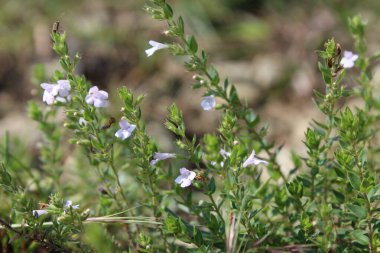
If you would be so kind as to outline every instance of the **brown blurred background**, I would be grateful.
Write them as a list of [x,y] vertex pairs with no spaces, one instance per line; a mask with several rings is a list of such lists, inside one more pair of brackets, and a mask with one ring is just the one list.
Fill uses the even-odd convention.
[[[182,60],[173,57],[163,50],[148,59],[143,51],[149,47],[147,42],[151,39],[163,42],[171,42],[162,33],[165,29],[165,24],[153,20],[143,10],[144,0],[67,0],[63,1],[47,0],[0,0],[0,137],[7,129],[13,134],[32,144],[39,138],[37,128],[26,116],[26,102],[33,97],[32,71],[36,64],[45,64],[48,75],[59,68],[57,57],[51,50],[50,32],[53,22],[60,20],[62,30],[67,31],[70,51],[80,53],[82,57],[78,72],[84,74],[94,84],[110,92],[113,105],[109,113],[118,113],[116,88],[125,85],[138,94],[146,94],[143,113],[148,125],[149,134],[158,138],[163,150],[170,149],[170,136],[163,126],[167,106],[175,101],[184,112],[185,119],[190,132],[197,134],[214,131],[218,124],[219,113],[202,111],[199,104],[202,98],[202,91],[191,91],[192,74],[187,72],[181,64]],[[380,0],[359,1],[355,0],[306,1],[285,0],[172,0],[171,3],[176,14],[184,17],[188,33],[195,34],[201,47],[210,53],[211,57],[223,77],[227,76],[238,88],[240,96],[245,99],[270,126],[270,138],[278,144],[286,144],[280,158],[287,168],[290,149],[303,152],[303,134],[311,119],[321,117],[312,101],[312,89],[323,89],[322,81],[317,69],[317,58],[315,50],[323,48],[323,42],[332,37],[348,50],[354,50],[346,24],[349,16],[360,14],[368,23],[367,35],[370,53],[380,49]],[[354,82],[349,77],[346,82]]]

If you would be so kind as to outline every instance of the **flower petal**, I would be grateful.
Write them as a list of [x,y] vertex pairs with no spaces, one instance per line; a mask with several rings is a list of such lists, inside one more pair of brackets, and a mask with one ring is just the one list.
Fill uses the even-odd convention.
[[181,184],[184,179],[185,178],[181,175],[180,175],[175,179],[175,183],[180,184]]
[[181,184],[182,189],[183,188],[187,187],[191,185],[192,181],[188,179],[184,179]]

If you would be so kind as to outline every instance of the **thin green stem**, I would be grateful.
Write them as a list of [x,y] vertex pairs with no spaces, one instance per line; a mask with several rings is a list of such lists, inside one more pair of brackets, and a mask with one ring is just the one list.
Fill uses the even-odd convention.
[[213,194],[208,194],[209,197],[213,206],[215,211],[222,222],[225,223],[224,219],[220,211],[220,209],[218,205],[216,203],[212,195]]

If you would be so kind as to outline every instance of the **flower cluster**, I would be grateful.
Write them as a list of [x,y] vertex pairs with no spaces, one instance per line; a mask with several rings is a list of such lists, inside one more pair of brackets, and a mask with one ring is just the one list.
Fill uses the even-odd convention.
[[43,100],[46,104],[51,105],[55,103],[56,101],[60,102],[65,103],[70,100],[70,91],[71,87],[69,81],[67,80],[58,80],[56,84],[43,83],[42,82],[41,87],[44,91],[43,96]]
[[[64,205],[63,208],[63,212],[66,213],[70,210],[70,209],[75,210],[79,209],[79,205],[73,205],[72,201],[71,200],[67,200]],[[37,209],[32,211],[33,216],[38,217],[42,215],[48,214],[49,213],[47,209]]]

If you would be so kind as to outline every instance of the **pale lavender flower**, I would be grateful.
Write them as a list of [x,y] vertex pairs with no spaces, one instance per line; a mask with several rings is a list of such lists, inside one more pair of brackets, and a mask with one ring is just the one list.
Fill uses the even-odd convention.
[[149,57],[153,55],[156,51],[170,47],[168,45],[164,44],[151,40],[150,39],[149,44],[153,47],[151,48],[150,48],[146,50],[145,50],[147,57]]
[[175,183],[180,184],[182,188],[184,188],[190,186],[192,183],[192,179],[193,181],[196,176],[196,173],[192,171],[188,170],[185,168],[181,168],[180,171],[180,175],[175,179]]
[[107,107],[108,105],[108,100],[107,102],[108,97],[108,93],[106,91],[100,90],[99,89],[97,86],[94,86],[90,88],[88,94],[87,94],[85,99],[87,104],[92,104],[96,107]]
[[203,109],[207,111],[212,109],[216,106],[216,102],[214,97],[212,94],[211,96],[207,96],[201,101],[201,105]]
[[243,164],[243,166],[244,168],[248,166],[254,164],[252,165],[266,164],[264,165],[268,164],[268,162],[257,158],[255,156],[255,151],[253,150],[251,154]]
[[116,137],[122,140],[124,140],[131,136],[132,133],[136,127],[136,125],[132,124],[129,123],[126,119],[122,119],[119,123],[120,128],[115,134]]
[[[224,159],[226,159],[231,156],[231,153],[226,151],[222,148],[221,150],[220,148],[220,153]],[[212,161],[211,164],[212,166],[216,166],[218,164],[214,161]],[[222,161],[219,163],[221,167],[223,167],[225,163],[223,162],[225,161]]]
[[54,84],[42,83],[40,87],[44,89],[43,98],[43,102],[47,103],[45,104],[52,105],[54,103],[55,99],[55,95],[52,94],[57,94],[57,92]]
[[221,148],[220,153],[223,157],[224,158],[232,156],[231,155],[231,153],[226,151],[223,149],[222,150]]
[[43,102],[45,102],[49,105],[52,105],[55,101],[59,101],[60,102],[65,103],[70,100],[70,91],[71,87],[69,81],[67,80],[58,80],[56,84],[42,83],[41,86],[44,90],[43,97]]
[[79,120],[79,125],[84,126],[88,125],[87,124],[87,121],[82,117],[80,117]]
[[72,205],[72,201],[71,200],[67,200],[65,203],[64,208],[66,210],[68,210],[70,207],[75,210],[75,209],[79,209],[79,205]]
[[343,68],[347,68],[345,69],[352,68],[354,66],[355,62],[358,58],[359,56],[350,51],[344,51],[344,53],[343,58],[342,58],[340,63],[342,64]]
[[71,88],[69,80],[59,80],[57,81],[58,91],[58,95],[63,98],[69,97],[70,96],[70,92]]
[[48,211],[43,209],[38,209],[40,210],[33,210],[32,212],[34,216],[39,217],[40,216],[48,213]]
[[154,155],[154,158],[150,163],[151,166],[155,165],[157,162],[163,160],[171,158],[175,158],[176,156],[175,154],[169,153],[157,153],[157,151]]

